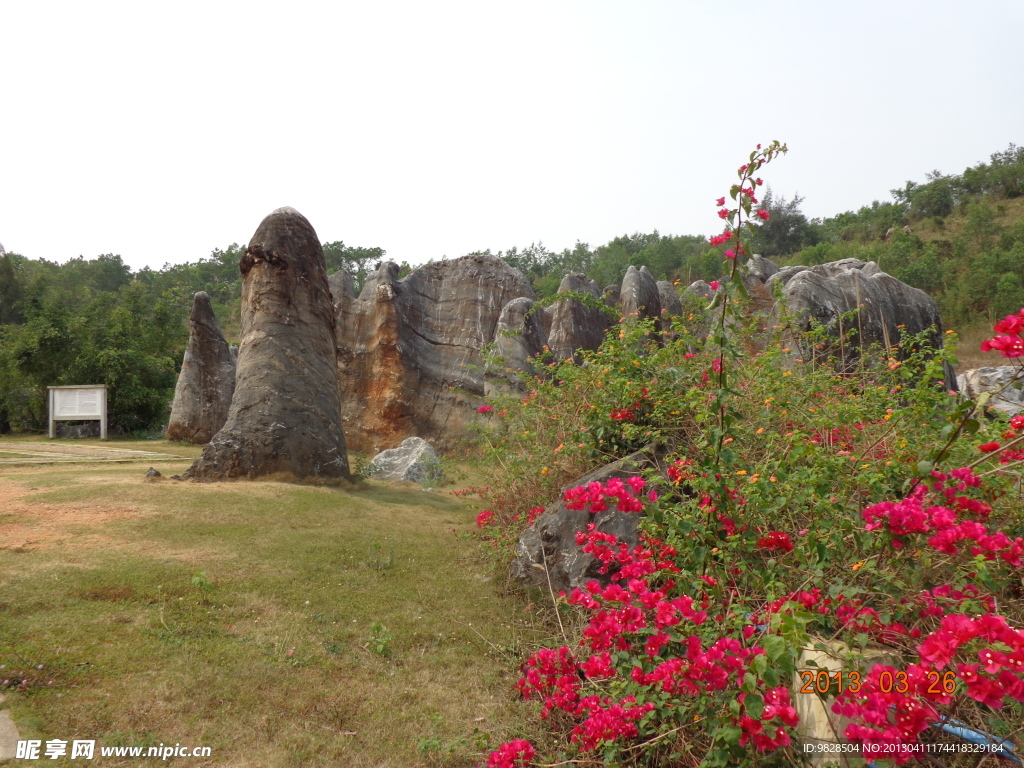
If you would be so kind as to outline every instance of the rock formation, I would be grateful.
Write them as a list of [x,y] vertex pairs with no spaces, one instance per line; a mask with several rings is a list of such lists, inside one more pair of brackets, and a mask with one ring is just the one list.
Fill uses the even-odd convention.
[[528,359],[541,355],[547,342],[540,320],[542,310],[530,298],[520,297],[507,303],[499,316],[494,342],[495,350],[493,357],[488,360],[485,382],[485,394],[489,396],[496,394],[505,394],[524,387],[524,376],[532,376],[537,373]]
[[[776,279],[784,285],[783,296],[788,309],[797,319],[799,330],[809,330],[814,323],[820,323],[836,335],[854,332],[852,343],[844,348],[847,363],[852,363],[859,354],[861,346],[877,344],[887,349],[899,343],[902,331],[909,335],[915,335],[933,326],[929,341],[938,350],[942,344],[942,325],[936,303],[925,292],[912,287],[881,271],[875,262],[865,262],[855,259],[845,259],[792,272],[781,278],[786,270],[782,270],[767,281],[770,285]],[[947,366],[945,387],[955,390],[956,384],[952,369]],[[860,307],[860,313],[851,320],[843,321],[840,316]]]
[[757,254],[753,254],[746,265],[746,272],[749,278],[757,281],[758,284],[765,284],[771,276],[779,272],[780,268],[772,262]]
[[1024,379],[1018,375],[1019,371],[1014,365],[982,367],[965,371],[957,377],[958,390],[965,397],[973,399],[984,393],[992,393],[986,406],[1012,417],[1024,410]]
[[214,480],[280,474],[284,476],[332,478],[349,476],[345,437],[341,426],[334,316],[322,249],[312,225],[292,208],[281,208],[264,218],[241,259],[242,287],[241,333],[234,394],[226,423],[183,477]]
[[190,335],[176,387],[167,429],[167,439],[199,444],[207,444],[226,422],[235,386],[236,359],[220,330],[207,293],[199,292],[195,294],[190,319]]
[[592,482],[605,482],[614,477],[623,479],[641,474],[648,467],[658,467],[658,452],[653,448],[648,448],[590,472],[570,484],[557,495],[560,500],[549,506],[521,536],[511,568],[511,574],[514,579],[547,589],[549,576],[554,591],[573,589],[592,579],[608,582],[612,574],[599,574],[601,563],[591,555],[584,553],[576,541],[577,532],[586,531],[588,524],[593,523],[599,531],[616,535],[621,541],[633,546],[639,542],[639,513],[619,512],[614,503],[606,510],[595,514],[585,510],[568,509],[563,500],[565,490]]
[[683,311],[682,301],[673,284],[667,281],[658,281],[657,284],[661,309],[661,320],[662,330],[667,333],[671,331],[673,319],[682,315]]
[[361,450],[376,451],[410,436],[429,438],[442,449],[466,434],[485,389],[482,346],[494,340],[500,313],[509,302],[519,297],[533,298],[532,288],[522,273],[490,255],[474,255],[424,265],[399,281],[397,264],[383,263],[368,280],[350,308],[350,322],[338,332],[339,376],[342,395],[342,415],[351,447]]
[[591,306],[575,298],[564,298],[551,305],[551,326],[548,335],[548,344],[555,360],[574,359],[580,363],[579,350],[596,350],[604,340],[606,331],[610,325],[611,317],[596,306],[602,299],[602,294],[594,281],[581,274],[570,274],[564,276],[559,287],[558,293],[571,291],[593,297],[595,306]]
[[418,437],[405,438],[398,447],[382,451],[371,460],[371,471],[369,476],[375,479],[389,481],[405,481],[428,485],[436,483],[442,476],[440,457],[428,442]]
[[702,298],[709,299],[713,298],[714,292],[708,283],[703,280],[697,280],[690,284],[685,290],[686,292]]
[[628,318],[633,315],[643,318],[659,318],[661,309],[660,298],[657,283],[645,265],[638,270],[635,266],[630,266],[624,276],[620,292],[620,298],[622,315]]

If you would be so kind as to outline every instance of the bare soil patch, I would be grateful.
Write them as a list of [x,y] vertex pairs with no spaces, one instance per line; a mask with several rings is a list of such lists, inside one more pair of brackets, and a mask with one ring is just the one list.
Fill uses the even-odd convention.
[[27,551],[73,544],[75,548],[94,547],[110,542],[113,538],[96,529],[107,523],[137,516],[136,510],[122,507],[35,502],[30,499],[34,491],[18,483],[0,479],[0,549]]

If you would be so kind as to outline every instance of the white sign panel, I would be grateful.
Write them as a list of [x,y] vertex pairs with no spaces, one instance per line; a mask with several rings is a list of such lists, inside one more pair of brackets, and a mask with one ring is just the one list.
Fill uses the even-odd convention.
[[104,389],[79,389],[55,389],[55,417],[60,420],[91,419],[99,419],[101,415],[101,399],[104,395]]
[[107,395],[106,386],[49,386],[49,435],[51,439],[56,437],[56,422],[60,420],[66,421],[85,420],[100,420],[100,438],[106,440],[107,426]]

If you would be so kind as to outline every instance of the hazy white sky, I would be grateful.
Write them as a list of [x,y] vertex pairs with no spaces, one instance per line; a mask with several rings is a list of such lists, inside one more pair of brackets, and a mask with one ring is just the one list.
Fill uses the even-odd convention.
[[1024,138],[1024,1],[909,0],[713,2],[706,0],[517,0],[513,2],[215,2],[10,2],[0,2],[0,238],[9,251],[54,260],[116,252],[135,268],[202,259],[214,248],[248,240],[265,214],[287,204],[307,215],[322,240],[385,248],[390,259],[415,263],[486,248],[497,251],[538,241],[557,251],[581,240],[595,246],[623,233],[709,234],[721,227],[713,206],[754,144],[779,138],[791,152],[765,171],[776,194],[805,196],[804,213],[822,217],[888,197],[888,190],[935,169],[953,174]]

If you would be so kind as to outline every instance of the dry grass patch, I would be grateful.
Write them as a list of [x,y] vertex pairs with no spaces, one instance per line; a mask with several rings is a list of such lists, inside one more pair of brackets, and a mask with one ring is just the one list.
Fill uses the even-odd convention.
[[[14,518],[47,515],[59,521],[93,513],[88,546],[79,545],[77,522],[49,546],[0,550],[0,665],[32,673],[32,684],[8,697],[15,719],[25,738],[96,738],[98,746],[180,744],[211,746],[214,757],[190,765],[261,766],[473,766],[486,746],[509,736],[506,723],[518,716],[510,706],[519,639],[532,619],[502,593],[471,532],[476,510],[449,495],[369,483],[360,491],[258,482],[222,483],[146,482],[143,465],[109,465],[0,471],[0,490],[26,509]],[[133,764],[132,759],[105,758],[107,765]],[[126,514],[100,518],[114,508]]]

